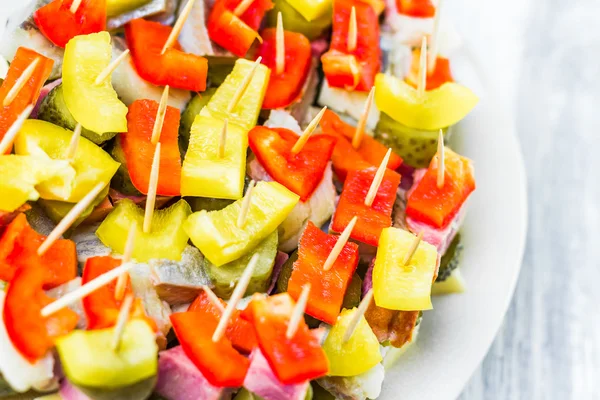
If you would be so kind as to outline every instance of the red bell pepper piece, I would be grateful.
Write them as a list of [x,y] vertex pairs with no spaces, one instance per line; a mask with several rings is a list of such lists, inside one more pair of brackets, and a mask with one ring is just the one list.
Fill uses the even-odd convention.
[[398,13],[418,18],[433,18],[435,15],[436,9],[431,0],[396,0],[397,10],[398,8]]
[[470,194],[476,188],[473,167],[471,160],[461,156],[446,147],[444,151],[445,163],[445,173],[444,184],[442,188],[437,188],[437,179],[438,159],[434,157],[423,177],[415,186],[408,195],[407,200],[406,215],[438,228],[445,228],[453,219]]
[[[238,351],[249,354],[257,345],[256,337],[252,325],[247,321],[241,318],[239,310],[235,310],[226,329],[226,336],[232,343],[232,344]],[[210,300],[203,290],[189,307],[187,311],[200,311],[210,313],[220,320],[221,312]],[[224,301],[220,299],[221,303],[225,308],[227,304]]]
[[76,36],[100,32],[106,30],[106,0],[83,0],[80,4],[75,13],[70,12],[70,8],[74,0],[55,0],[35,11],[33,15],[34,20],[39,29],[46,38],[59,47],[64,48],[69,40]]
[[174,313],[170,318],[176,335],[185,353],[212,385],[224,387],[238,387],[242,385],[250,364],[247,358],[236,351],[229,339],[225,336],[215,343],[211,340],[219,321],[210,311],[202,310],[197,310],[193,312]]
[[244,57],[252,45],[255,39],[262,40],[258,34],[257,31],[266,12],[275,6],[270,0],[254,0],[247,10],[240,17],[236,16],[233,12],[241,0],[217,0],[211,11],[208,19],[207,28],[210,38],[222,47],[239,57]]
[[365,205],[365,199],[376,173],[377,168],[372,167],[367,169],[350,171],[345,182],[332,223],[332,231],[342,232],[354,216],[358,218],[350,238],[372,245],[377,246],[382,229],[392,226],[391,215],[401,177],[399,174],[387,168],[371,207]]
[[316,336],[312,334],[305,322],[302,319],[295,334],[290,340],[286,335],[288,324],[294,308],[294,301],[288,293],[283,293],[268,297],[261,295],[255,295],[246,309],[242,314],[243,317],[253,322],[259,346],[274,373],[282,384],[294,384],[322,377],[328,373],[329,367],[327,358]]
[[[379,43],[379,31],[378,16],[371,5],[360,0],[334,0],[333,32],[329,51],[324,54],[321,59],[325,75],[330,86],[359,91],[369,91],[374,84],[376,74],[379,73],[381,53]],[[357,32],[357,46],[352,52],[348,52],[348,29],[352,6],[356,8]]]
[[19,268],[26,267],[30,263],[38,264],[42,267],[44,278],[42,288],[47,290],[67,282],[75,278],[77,273],[76,247],[73,241],[64,239],[57,240],[52,245],[41,257],[37,255],[37,249],[47,237],[39,234],[31,228],[26,218],[25,214],[21,213],[8,225],[0,239],[0,280],[10,282]]
[[28,266],[18,269],[9,284],[6,294],[3,316],[7,331],[12,343],[21,354],[32,364],[37,360],[43,357],[54,345],[54,339],[67,333],[74,329],[77,324],[78,318],[77,314],[69,309],[64,309],[45,318],[41,314],[42,308],[54,301],[44,293],[43,288],[46,277],[43,266],[36,263],[36,258],[28,257]]
[[305,284],[310,284],[311,288],[306,309],[306,313],[331,325],[335,324],[341,308],[346,290],[355,271],[359,260],[357,244],[350,242],[346,244],[330,270],[324,271],[323,266],[339,237],[334,235],[330,235],[322,231],[311,222],[309,222],[300,239],[297,261],[293,264],[293,270],[288,285],[288,292],[293,298],[298,299]]
[[[453,82],[453,78],[451,72],[449,59],[437,56],[435,68],[427,77],[426,86],[426,90],[432,90],[437,88],[448,82]],[[416,88],[417,88],[418,84],[420,49],[415,49],[413,52],[411,68],[409,73],[405,79],[407,83]]]
[[298,139],[296,133],[284,128],[268,128],[258,125],[249,132],[249,145],[261,164],[272,178],[300,196],[301,201],[306,201],[312,194],[322,179],[325,169],[333,151],[336,140],[330,136],[324,135],[311,136],[300,152],[294,155],[290,151]]
[[262,57],[261,63],[269,67],[271,71],[269,83],[263,103],[263,109],[270,109],[285,108],[295,101],[301,95],[301,91],[307,78],[312,59],[310,42],[303,34],[289,31],[284,31],[285,52],[285,66],[284,71],[280,74],[276,73],[276,28],[269,28],[262,32],[263,42],[259,48],[255,58]]
[[[124,154],[127,161],[127,166],[132,183],[142,194],[147,194],[150,178],[150,173],[156,146],[151,143],[152,133],[159,105],[156,101],[143,99],[135,101],[131,104],[127,115],[128,131],[119,135]],[[180,113],[178,109],[168,106],[167,107],[162,130],[160,135],[161,153],[157,194],[167,196],[180,196],[181,167],[181,159],[178,142],[178,136]]]
[[[24,47],[19,47],[11,64],[4,80],[0,88],[0,141],[8,130],[28,105],[35,105],[37,101],[42,87],[50,75],[54,61],[34,51]],[[39,58],[38,64],[30,78],[20,90],[12,102],[7,106],[2,106],[3,102],[10,90],[25,70],[36,58]],[[7,155],[12,151],[12,147],[7,151]]]
[[133,63],[139,75],[147,81],[155,85],[163,86],[168,85],[175,88],[193,91],[204,91],[206,87],[206,81],[208,66],[206,58],[192,54],[183,52],[178,42],[161,54],[163,47],[172,31],[171,27],[163,25],[157,22],[148,21],[141,19],[134,19],[125,26],[125,37],[132,56]]

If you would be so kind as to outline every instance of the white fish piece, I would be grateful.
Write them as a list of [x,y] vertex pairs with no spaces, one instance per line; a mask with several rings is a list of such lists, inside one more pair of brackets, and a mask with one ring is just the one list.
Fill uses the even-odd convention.
[[335,396],[337,399],[346,400],[354,400],[375,399],[379,397],[384,379],[385,375],[385,370],[382,364],[377,364],[374,367],[360,375],[349,377],[336,377],[330,376],[317,379],[318,384]]
[[[59,286],[45,292],[51,298],[57,299],[64,296],[69,293],[81,287],[82,277],[76,277],[76,278]],[[86,329],[87,325],[87,319],[83,307],[82,301],[79,300],[73,304],[68,307],[77,314],[79,318],[76,328],[79,329]]]
[[[182,47],[185,52],[195,54],[200,56],[209,55],[215,55],[214,50],[206,26],[206,21],[208,16],[206,10],[206,5],[204,0],[196,0],[188,17],[183,26],[178,39]],[[179,15],[184,7],[180,7],[178,14]]]
[[137,18],[147,18],[153,16],[158,16],[169,11],[170,10],[170,6],[169,2],[173,0],[152,0],[144,5],[135,9],[107,19],[107,30],[113,30],[122,27],[130,21]]
[[264,126],[270,128],[285,128],[290,130],[299,135],[302,135],[302,130],[298,122],[289,112],[282,109],[276,109],[270,111],[269,118],[265,121]]
[[5,58],[1,55],[0,56],[0,78],[5,80],[8,69],[8,63]]
[[[338,88],[334,88],[329,86],[326,79],[324,78],[318,100],[318,104],[322,106],[326,106],[340,114],[342,118],[345,114],[358,122],[364,110],[364,106],[368,96],[368,92],[348,91]],[[370,131],[374,130],[378,122],[380,113],[377,107],[371,107],[367,120],[366,126]],[[367,131],[366,133],[372,136],[372,132]]]
[[95,224],[87,225],[81,225],[76,228],[71,235],[70,239],[75,242],[77,251],[77,260],[82,268],[89,257],[106,256],[111,254],[111,249],[102,243],[95,233],[100,223]]

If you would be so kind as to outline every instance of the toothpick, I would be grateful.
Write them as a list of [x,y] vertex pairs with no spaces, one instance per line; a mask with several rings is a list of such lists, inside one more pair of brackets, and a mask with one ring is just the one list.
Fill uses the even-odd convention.
[[282,13],[278,12],[277,16],[276,35],[276,74],[282,74],[285,69],[285,37],[282,19]]
[[251,201],[251,196],[255,185],[255,181],[251,180],[245,195],[242,201],[241,209],[237,221],[237,227],[241,229],[244,227],[249,209]]
[[373,100],[375,90],[375,86],[373,86],[370,91],[364,106],[363,111],[360,118],[357,126],[352,140],[352,144],[353,148],[358,149],[360,146],[364,132],[367,120],[369,115]]
[[38,256],[42,256],[52,245],[57,240],[63,235],[81,214],[85,210],[87,209],[92,202],[106,185],[104,182],[100,182],[69,211],[66,215],[51,232],[40,246],[37,251]]
[[216,342],[220,340],[225,332],[229,321],[236,308],[237,304],[244,295],[253,273],[259,258],[258,253],[255,253],[248,264],[236,286],[214,333],[211,341]]
[[207,285],[203,285],[202,288],[213,305],[218,309],[221,314],[224,313],[225,309],[221,301],[218,297]]
[[130,51],[131,50],[127,49],[122,53],[106,67],[103,69],[96,79],[94,83],[95,85],[99,85],[105,81],[125,58],[129,55]]
[[373,296],[373,289],[371,288],[365,295],[357,308],[354,312],[351,320],[344,334],[343,338],[342,343],[347,343],[352,336],[363,316],[367,310],[372,300]]
[[365,204],[367,207],[371,207],[374,200],[378,191],[384,176],[391,154],[391,147],[387,152],[375,175],[374,179],[370,187],[365,199]]
[[169,36],[162,49],[161,54],[162,56],[166,51],[170,47],[176,42],[186,20],[190,14],[192,10],[195,0],[188,0],[188,1],[182,11],[174,25],[174,26]]
[[422,99],[424,95],[426,90],[427,78],[427,38],[424,36],[422,39],[419,67],[418,78],[418,82],[417,91],[419,99]]
[[226,118],[225,117],[223,127],[221,133],[219,143],[218,154],[219,158],[223,158],[225,155],[225,149],[227,133],[228,123],[228,119]]
[[43,317],[47,317],[73,304],[116,279],[122,274],[127,272],[136,264],[130,263],[126,263],[107,272],[90,281],[73,291],[66,294],[48,305],[42,309],[41,314]]
[[73,14],[75,14],[77,11],[79,7],[82,2],[82,0],[74,0],[70,7],[70,12]]
[[239,17],[244,14],[253,2],[255,0],[242,0],[236,7],[233,12],[235,16]]
[[294,145],[291,150],[292,154],[295,155],[299,153],[302,149],[312,134],[316,129],[328,106],[325,106],[309,124],[297,141]]
[[328,256],[323,266],[324,271],[330,270],[349,239],[353,229],[357,221],[357,216],[354,216],[338,238],[338,239],[330,254]]
[[307,304],[308,299],[311,285],[309,284],[305,284],[302,289],[302,291],[295,306],[290,319],[288,325],[286,333],[286,337],[288,340],[293,338],[303,318]]
[[439,0],[436,9],[434,20],[434,25],[432,34],[430,37],[430,50],[428,53],[428,58],[427,67],[428,75],[430,75],[435,71],[437,60],[439,44],[439,27],[441,15],[441,8],[442,0]]
[[356,11],[355,6],[352,6],[349,22],[348,30],[347,43],[347,48],[348,52],[354,52],[357,46],[357,37],[358,35],[357,30],[357,26]]
[[151,230],[151,227],[155,204],[159,174],[160,161],[161,143],[159,142],[156,146],[152,165],[151,170],[147,196],[146,201],[144,218],[143,225],[143,232],[148,234]]
[[259,66],[263,57],[258,57],[252,67],[250,71],[244,78],[240,86],[239,86],[231,99],[227,109],[227,113],[231,113],[236,106],[246,90],[254,75],[258,66]]
[[438,137],[437,156],[438,156],[437,179],[437,186],[440,190],[444,186],[445,174],[445,167],[444,144],[444,139],[442,129],[440,129]]
[[[134,247],[135,236],[137,228],[137,222],[134,221],[130,227],[128,234],[122,259],[121,264],[124,264],[130,262]],[[119,300],[123,299],[125,292],[128,274],[124,273],[125,274],[120,275],[117,281],[115,288],[115,299]]]
[[29,116],[33,110],[34,106],[30,104],[23,111],[17,118],[7,131],[6,133],[0,142],[0,155],[4,154],[8,151],[12,144],[16,136],[19,132],[22,126],[25,121]]
[[3,101],[3,107],[9,106],[16,97],[20,91],[27,82],[31,77],[35,70],[40,60],[39,58],[35,58],[27,67],[11,88],[7,94]]
[[129,294],[124,300],[121,306],[115,327],[111,347],[114,352],[118,351],[123,333],[129,318],[130,313],[134,298],[132,294]]
[[160,101],[154,123],[151,139],[151,144],[156,145],[159,141],[163,126],[165,117],[169,93],[169,85],[165,85]]
[[403,266],[405,266],[409,264],[419,245],[422,239],[423,235],[423,231],[421,231],[415,238],[408,250],[405,257],[403,261]]
[[73,162],[77,151],[82,130],[82,125],[78,122],[74,130],[70,141],[66,159],[70,161],[68,162]]

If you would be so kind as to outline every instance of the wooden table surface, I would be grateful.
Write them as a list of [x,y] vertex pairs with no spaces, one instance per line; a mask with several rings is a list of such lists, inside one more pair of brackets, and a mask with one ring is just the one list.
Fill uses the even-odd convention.
[[487,70],[497,80],[506,104],[514,110],[528,177],[529,213],[528,242],[518,285],[504,324],[484,361],[464,390],[460,400],[499,399],[600,399],[600,289],[600,210],[600,158],[594,152],[600,145],[600,0],[512,0],[498,1],[444,0],[462,32],[468,35]]

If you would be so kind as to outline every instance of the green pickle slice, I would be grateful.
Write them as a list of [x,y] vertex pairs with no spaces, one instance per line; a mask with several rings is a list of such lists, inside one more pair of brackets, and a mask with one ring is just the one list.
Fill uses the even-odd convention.
[[277,23],[277,16],[278,12],[282,12],[282,22],[286,30],[300,33],[307,37],[311,41],[316,39],[322,35],[332,24],[332,19],[333,7],[325,14],[310,22],[303,17],[300,13],[285,0],[276,0],[274,8],[267,13],[267,27],[275,27]]
[[209,88],[201,94],[195,95],[185,108],[181,115],[181,118],[179,132],[179,145],[181,154],[184,155],[188,148],[191,128],[195,118],[209,101],[212,96],[217,90],[214,88]]
[[121,193],[126,195],[137,196],[142,196],[143,194],[135,188],[130,178],[129,171],[128,171],[126,158],[120,141],[120,136],[117,136],[114,141],[111,147],[107,149],[114,160],[120,163],[120,165],[117,171],[114,175],[111,180],[110,186]]

